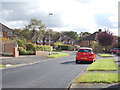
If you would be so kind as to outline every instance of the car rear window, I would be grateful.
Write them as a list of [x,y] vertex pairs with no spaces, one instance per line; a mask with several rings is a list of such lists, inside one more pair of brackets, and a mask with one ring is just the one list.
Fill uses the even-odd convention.
[[88,53],[92,52],[92,50],[86,49],[79,49],[78,52],[90,52]]
[[120,50],[120,48],[113,48],[113,50]]

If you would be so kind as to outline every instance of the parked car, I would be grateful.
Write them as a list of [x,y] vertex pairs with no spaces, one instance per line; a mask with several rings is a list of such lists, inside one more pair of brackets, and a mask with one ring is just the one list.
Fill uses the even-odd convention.
[[79,48],[77,53],[76,54],[76,63],[85,62],[94,62],[96,59],[96,54],[94,53],[93,52],[92,48],[82,47],[84,48]]
[[118,54],[120,52],[120,48],[112,48],[114,49],[110,49],[110,53],[114,54]]

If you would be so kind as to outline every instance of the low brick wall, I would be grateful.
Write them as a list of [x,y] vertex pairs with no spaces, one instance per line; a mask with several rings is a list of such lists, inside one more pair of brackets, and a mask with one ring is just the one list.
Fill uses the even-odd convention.
[[49,55],[50,52],[44,51],[36,51],[35,55],[38,56],[45,55]]
[[0,46],[1,46],[0,50],[0,54],[9,55],[13,55],[11,56],[18,57],[19,56],[18,45],[16,42],[12,41],[7,41],[5,42],[1,42]]

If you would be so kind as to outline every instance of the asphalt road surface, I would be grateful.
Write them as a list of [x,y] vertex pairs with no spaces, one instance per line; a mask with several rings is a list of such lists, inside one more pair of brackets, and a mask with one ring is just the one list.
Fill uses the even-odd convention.
[[[75,56],[76,55],[72,54],[69,56],[58,58],[52,58],[51,60],[37,63],[38,64],[27,65],[19,67],[11,68],[2,70],[2,88],[66,88],[75,78],[77,76],[85,70],[90,64],[76,64],[75,61]],[[28,58],[29,60],[29,57]]]

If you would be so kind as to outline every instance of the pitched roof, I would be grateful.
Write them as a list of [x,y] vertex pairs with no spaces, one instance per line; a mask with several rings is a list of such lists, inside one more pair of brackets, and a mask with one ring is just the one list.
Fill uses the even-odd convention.
[[76,41],[70,37],[66,35],[62,35],[61,38],[59,35],[58,41],[62,40],[60,41],[69,40]]
[[6,26],[1,23],[0,24],[0,31],[6,32],[7,31],[12,31],[12,29],[10,29],[10,28]]
[[96,36],[98,32],[96,32],[86,37],[81,38],[80,41],[85,40],[95,40],[96,38]]

